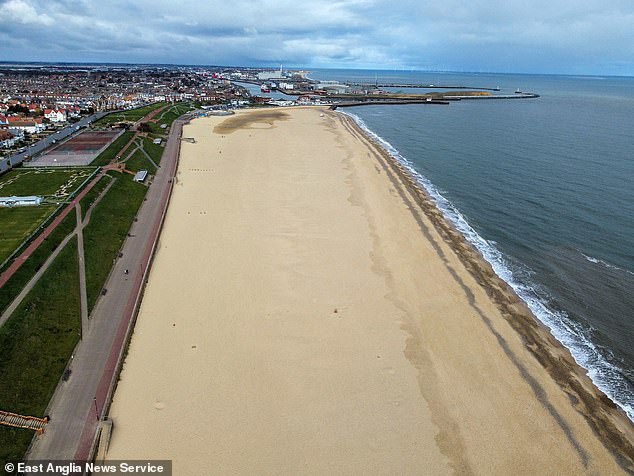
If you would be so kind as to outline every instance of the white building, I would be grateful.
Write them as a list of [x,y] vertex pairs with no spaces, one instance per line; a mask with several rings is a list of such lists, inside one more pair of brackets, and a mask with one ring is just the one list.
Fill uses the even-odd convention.
[[350,92],[350,86],[338,83],[337,81],[322,81],[313,87],[316,90],[323,90],[329,93],[334,94],[344,94]]
[[67,115],[66,110],[60,109],[45,109],[44,113],[44,117],[45,117],[52,122],[67,122]]
[[0,197],[0,207],[9,207],[32,206],[36,206],[41,204],[43,198],[36,196],[24,196],[20,197],[16,196],[12,196],[8,197]]
[[38,133],[46,129],[46,125],[42,123],[42,120],[38,118],[34,119],[24,119],[16,117],[16,118],[11,117],[9,120],[9,131],[15,134],[18,130],[22,132],[18,133],[23,135],[25,131],[26,132],[32,134]]
[[23,132],[14,130],[14,132],[7,130],[0,130],[0,148],[8,148],[12,147],[23,138]]
[[259,80],[279,79],[283,78],[282,66],[279,67],[281,68],[277,71],[268,71],[258,72],[257,75]]
[[133,179],[134,181],[139,183],[143,183],[147,177],[148,173],[148,171],[146,170],[139,170],[135,175]]

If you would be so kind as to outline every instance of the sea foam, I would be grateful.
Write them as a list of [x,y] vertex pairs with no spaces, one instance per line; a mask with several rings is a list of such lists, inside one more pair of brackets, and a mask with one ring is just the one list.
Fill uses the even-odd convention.
[[[584,368],[593,383],[623,410],[634,423],[634,398],[627,381],[619,369],[605,358],[590,338],[590,330],[572,319],[563,311],[550,309],[546,300],[536,293],[537,285],[525,279],[519,279],[513,272],[509,262],[495,246],[494,242],[486,240],[475,231],[460,212],[439,191],[429,180],[418,172],[413,166],[394,146],[371,130],[360,117],[348,112],[339,111],[353,119],[359,127],[407,170],[427,193],[447,220],[461,233],[470,244],[476,248],[501,279],[505,281],[526,304],[534,315],[547,326],[554,337],[569,350],[577,364]],[[593,258],[585,256],[588,260],[594,262]]]
[[594,264],[597,264],[613,270],[629,274],[634,276],[634,272],[630,271],[631,270],[624,269],[600,259],[587,255],[582,252],[580,252],[583,257],[588,261]]

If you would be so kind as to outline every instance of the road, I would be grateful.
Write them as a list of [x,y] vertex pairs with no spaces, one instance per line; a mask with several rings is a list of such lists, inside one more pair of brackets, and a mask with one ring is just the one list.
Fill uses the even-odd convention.
[[[116,262],[105,286],[107,293],[99,299],[90,317],[89,325],[76,349],[70,365],[71,374],[69,380],[60,382],[47,410],[51,418],[43,435],[35,437],[26,460],[84,460],[88,458],[93,444],[99,420],[104,414],[117,375],[117,371],[127,336],[132,327],[135,311],[139,303],[143,283],[147,278],[147,274],[171,191],[171,182],[175,175],[179,152],[183,120],[177,120],[172,126],[161,163],[134,224],[122,249],[122,255]],[[129,274],[123,273],[128,268]]]
[[103,111],[83,118],[78,122],[69,125],[63,129],[55,133],[50,135],[34,144],[28,147],[23,151],[8,157],[12,166],[23,162],[25,154],[32,157],[42,152],[54,144],[76,132],[84,126],[87,126],[91,123],[115,111]]

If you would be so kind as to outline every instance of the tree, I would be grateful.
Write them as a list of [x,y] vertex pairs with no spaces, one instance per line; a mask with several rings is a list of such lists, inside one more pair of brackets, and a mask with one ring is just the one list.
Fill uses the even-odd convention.
[[10,106],[9,105],[8,112],[13,113],[20,113],[26,114],[30,113],[28,107],[19,104],[15,104]]

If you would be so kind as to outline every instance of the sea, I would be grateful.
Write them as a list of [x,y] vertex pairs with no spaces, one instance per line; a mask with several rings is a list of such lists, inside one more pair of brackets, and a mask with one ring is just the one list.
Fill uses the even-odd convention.
[[[514,95],[516,90],[540,94],[536,99],[464,100],[444,105],[375,105],[345,109],[360,125],[413,173],[448,219],[491,264],[497,274],[509,284],[587,372],[595,384],[625,411],[634,422],[634,77],[532,75],[360,70],[314,70],[309,75],[312,79],[375,84],[420,84],[448,87],[501,88],[493,94]],[[393,89],[389,91],[425,92],[431,89]]]

